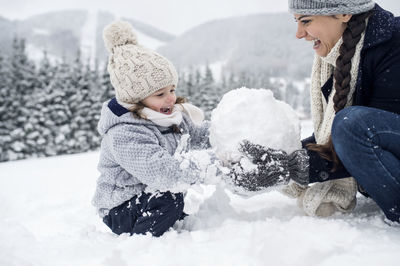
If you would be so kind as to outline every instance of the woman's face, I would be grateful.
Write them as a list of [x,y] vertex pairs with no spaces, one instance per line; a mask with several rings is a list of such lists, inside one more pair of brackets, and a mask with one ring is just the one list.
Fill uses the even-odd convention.
[[299,39],[305,38],[306,41],[313,41],[313,48],[318,55],[324,57],[328,54],[337,42],[341,37],[343,33],[346,28],[346,23],[351,19],[351,15],[320,16],[302,15],[294,14],[295,20],[298,24],[296,36]]
[[173,110],[174,106],[175,102],[176,104],[175,86],[171,85],[166,87],[165,87],[157,91],[151,95],[145,98],[142,102],[145,106],[155,111],[165,114],[171,114]]

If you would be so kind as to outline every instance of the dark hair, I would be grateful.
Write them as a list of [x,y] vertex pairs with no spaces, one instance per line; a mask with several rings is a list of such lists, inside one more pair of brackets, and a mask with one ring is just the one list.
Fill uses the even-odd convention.
[[[339,55],[336,61],[336,66],[333,74],[336,93],[333,98],[335,114],[336,113],[345,108],[350,90],[351,72],[351,61],[355,53],[356,47],[361,38],[362,33],[366,30],[366,19],[372,15],[374,11],[369,11],[364,13],[353,15],[347,24],[347,26],[342,36],[343,42],[341,46],[340,45]],[[329,137],[328,143],[320,145],[321,144],[307,144],[307,148],[319,153],[321,157],[333,162],[333,167],[332,171],[335,171],[342,166],[340,161],[334,149],[331,137]]]
[[[142,102],[140,102],[136,104],[131,108],[128,110],[131,111],[134,117],[139,118],[145,119],[147,118],[143,115],[142,111],[145,106]],[[185,98],[181,97],[177,97],[175,104],[180,104],[188,102],[189,101]]]

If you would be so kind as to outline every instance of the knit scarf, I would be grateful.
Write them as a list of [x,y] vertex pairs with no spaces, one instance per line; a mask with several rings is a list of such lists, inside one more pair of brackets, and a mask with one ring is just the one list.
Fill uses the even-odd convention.
[[[335,116],[333,97],[336,91],[334,85],[326,103],[321,88],[328,80],[332,76],[339,54],[339,49],[343,42],[342,37],[331,50],[329,54],[325,57],[315,56],[312,69],[311,82],[311,112],[313,121],[315,138],[317,144],[324,144],[328,142],[331,132],[332,123]],[[356,47],[355,53],[352,59],[350,90],[347,100],[346,107],[352,104],[357,79],[360,60],[360,56],[365,34],[363,33],[359,42]]]
[[180,125],[183,119],[182,112],[186,113],[188,115],[195,125],[200,125],[204,119],[204,115],[202,110],[195,106],[191,104],[187,103],[181,104],[175,104],[173,110],[171,114],[164,114],[153,110],[147,107],[143,107],[142,114],[149,120],[160,126],[167,127],[174,125]]
[[[342,212],[349,212],[354,208],[357,189],[357,185],[355,179],[351,177],[341,179],[333,180],[317,183],[309,187],[302,187],[294,182],[290,182],[289,185],[283,188],[282,192],[292,197],[297,197],[299,206],[309,215],[314,216],[316,215],[321,216],[331,215],[333,211],[326,211],[326,206],[334,206],[335,209]],[[315,56],[312,69],[311,82],[311,112],[313,121],[316,143],[321,144],[327,143],[331,134],[332,123],[335,116],[333,97],[336,91],[334,85],[327,102],[321,90],[322,86],[326,83],[333,73],[339,53],[340,46],[343,42],[342,37],[335,45],[326,57]],[[359,42],[356,47],[355,53],[352,59],[350,90],[347,100],[346,107],[352,104],[357,79],[362,47],[364,42],[364,32]]]

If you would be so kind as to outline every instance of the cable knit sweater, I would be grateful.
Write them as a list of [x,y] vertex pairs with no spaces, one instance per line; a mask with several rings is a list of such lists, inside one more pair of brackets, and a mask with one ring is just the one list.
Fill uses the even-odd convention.
[[126,109],[117,103],[115,99],[104,103],[102,108],[100,120],[98,126],[98,130],[102,138],[98,169],[100,173],[92,203],[98,210],[101,217],[107,215],[109,210],[119,205],[144,191],[166,191],[172,189],[179,183],[193,184],[200,179],[200,172],[195,163],[191,162],[182,170],[179,161],[174,158],[174,153],[179,143],[182,134],[190,134],[189,148],[209,148],[208,122],[204,122],[201,126],[196,126],[187,115],[183,112],[183,121],[179,126],[182,133],[175,133],[171,128],[159,126],[149,120],[136,118]]

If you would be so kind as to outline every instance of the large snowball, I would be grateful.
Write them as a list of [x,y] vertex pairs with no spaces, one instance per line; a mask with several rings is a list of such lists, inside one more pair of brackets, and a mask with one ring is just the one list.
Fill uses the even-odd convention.
[[211,144],[216,151],[217,156],[224,162],[235,161],[240,160],[240,154],[238,151],[239,143],[245,139],[257,144],[276,149],[282,149],[289,153],[297,149],[301,148],[300,135],[300,124],[297,116],[294,110],[287,104],[274,98],[271,90],[240,88],[229,92],[224,95],[221,101],[213,111],[211,117],[210,140]]

